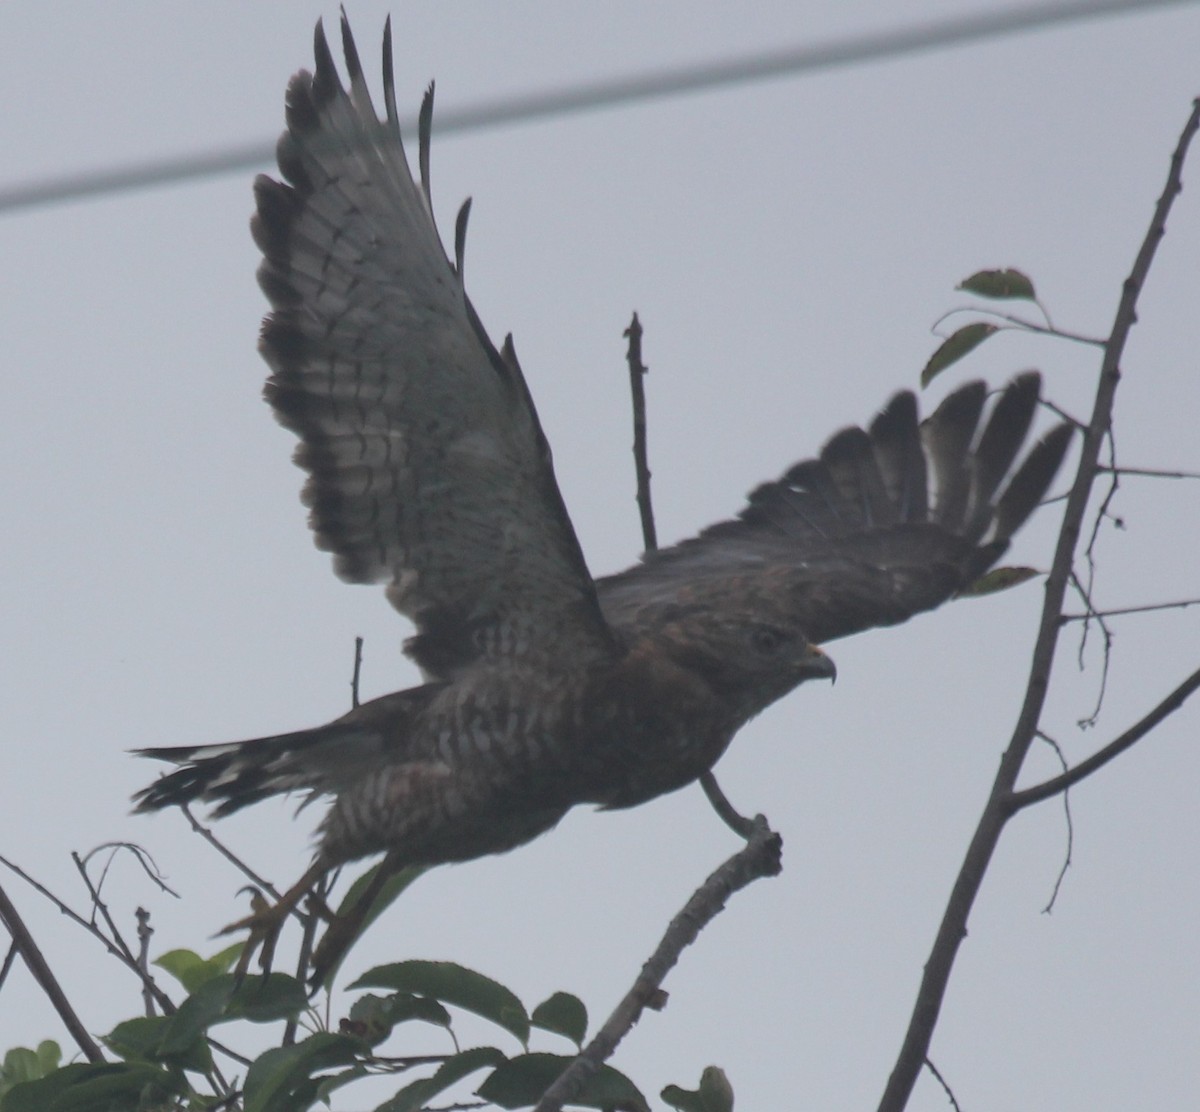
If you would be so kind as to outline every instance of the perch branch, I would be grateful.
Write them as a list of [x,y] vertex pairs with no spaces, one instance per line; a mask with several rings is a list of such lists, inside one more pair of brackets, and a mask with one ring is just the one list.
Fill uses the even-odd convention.
[[544,1093],[533,1112],[558,1112],[577,1095],[636,1022],[645,1008],[652,1005],[660,994],[662,981],[678,961],[683,949],[696,940],[700,932],[722,909],[733,894],[757,879],[778,875],[781,870],[781,838],[770,829],[762,815],[752,821],[752,833],[745,846],[713,872],[669,924],[660,942],[632,986],[585,1049]]

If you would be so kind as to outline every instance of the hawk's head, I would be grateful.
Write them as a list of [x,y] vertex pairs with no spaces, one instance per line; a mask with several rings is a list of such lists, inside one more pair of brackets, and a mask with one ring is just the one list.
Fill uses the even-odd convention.
[[738,605],[727,599],[722,607],[680,605],[665,614],[652,635],[659,648],[677,664],[699,676],[727,710],[736,728],[807,679],[836,679],[835,662],[799,630],[780,618],[775,610],[758,602]]

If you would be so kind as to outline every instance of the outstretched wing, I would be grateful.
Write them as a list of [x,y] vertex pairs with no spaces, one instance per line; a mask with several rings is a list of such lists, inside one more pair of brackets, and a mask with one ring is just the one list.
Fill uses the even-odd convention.
[[384,39],[385,122],[376,115],[345,16],[341,26],[350,89],[343,88],[320,23],[315,35],[315,71],[294,76],[287,92],[287,128],[277,146],[283,183],[259,176],[252,232],[264,255],[258,278],[273,307],[263,326],[260,349],[272,370],[264,392],[278,419],[301,437],[295,460],[310,473],[304,494],[318,546],[334,553],[336,572],[351,582],[386,582],[389,600],[418,625],[409,650],[429,675],[445,678],[479,658],[518,654],[611,652],[611,638],[598,608],[594,587],[555,481],[549,449],[509,339],[500,353],[487,337],[463,289],[461,264],[466,205],[459,218],[456,266],[446,258],[432,216],[427,179],[432,86],[422,106],[419,149],[421,187],[410,173],[399,130],[392,70],[390,20]]
[[754,597],[771,601],[781,618],[818,643],[878,626],[893,624],[937,606],[973,582],[999,559],[1013,535],[1041,500],[1060,465],[1073,431],[1066,423],[1051,430],[1013,471],[1038,403],[1041,377],[1031,371],[1016,378],[1000,395],[981,426],[987,391],[982,382],[971,383],[950,394],[932,416],[918,425],[917,403],[911,391],[897,394],[866,430],[849,427],[831,438],[817,459],[800,462],[775,481],[756,488],[738,518],[713,525],[696,537],[646,557],[642,563],[597,583],[603,612],[618,635],[627,639],[693,609],[721,608],[724,599]]

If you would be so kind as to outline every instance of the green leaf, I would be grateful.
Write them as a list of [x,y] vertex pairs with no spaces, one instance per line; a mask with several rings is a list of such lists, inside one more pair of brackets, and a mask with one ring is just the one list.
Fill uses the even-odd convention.
[[152,1062],[164,1061],[184,1069],[205,1073],[212,1068],[212,1056],[202,1032],[197,1032],[191,1042],[186,1044],[172,1041],[164,1051],[164,1043],[172,1029],[174,1017],[154,1017],[139,1017],[120,1023],[102,1040],[107,1047],[125,1060],[136,1060]]
[[247,976],[236,988],[234,975],[222,974],[205,982],[202,987],[186,999],[169,1021],[158,1050],[161,1055],[174,1056],[186,1053],[193,1043],[213,1025],[238,1019],[254,1022],[270,1022],[294,1017],[308,1006],[306,993],[298,981],[283,974],[273,974],[269,977]]
[[[512,1059],[499,1066],[476,1091],[479,1096],[506,1109],[514,1109],[536,1104],[544,1092],[573,1061],[573,1057],[530,1052]],[[649,1105],[635,1085],[626,1076],[610,1066],[601,1065],[585,1084],[581,1092],[570,1101],[571,1105],[600,1109],[610,1112],[649,1112]]]
[[44,1078],[16,1085],[4,1097],[3,1112],[123,1112],[141,1107],[147,1097],[165,1104],[167,1098],[188,1091],[181,1077],[144,1062],[82,1063],[67,1065]]
[[206,959],[190,950],[179,949],[166,952],[153,962],[180,982],[188,993],[194,993],[208,981],[230,970],[239,957],[244,944],[239,942]]
[[530,1016],[532,1025],[565,1037],[581,1047],[586,1035],[588,1020],[586,1007],[578,997],[564,992],[556,992],[536,1007]]
[[298,1112],[311,1106],[324,1079],[313,1079],[316,1071],[356,1064],[365,1047],[360,1040],[344,1035],[321,1032],[291,1046],[273,1048],[265,1052],[254,1061],[247,1072],[244,1087],[244,1112]]
[[529,1019],[521,1002],[511,990],[484,975],[452,962],[411,960],[377,967],[369,971],[349,987],[354,988],[385,988],[430,997],[443,1003],[462,1008],[489,1020],[513,1034],[523,1045],[527,1044],[530,1027]]
[[431,1077],[417,1080],[404,1087],[393,1097],[376,1108],[374,1112],[417,1112],[431,1099],[465,1077],[487,1066],[497,1066],[506,1061],[506,1057],[499,1049],[491,1047],[475,1047],[461,1052],[446,1059]]
[[304,986],[294,978],[284,974],[272,973],[268,976],[260,975],[247,975],[234,992],[226,1009],[226,1019],[242,1019],[256,1023],[264,1023],[293,1018],[307,1009],[309,1005],[307,993]]
[[921,373],[920,379],[922,387],[927,386],[934,378],[948,367],[963,357],[998,330],[998,325],[982,322],[977,322],[964,326],[956,331],[942,343],[930,358]]
[[154,1017],[137,1017],[120,1023],[107,1035],[102,1037],[103,1044],[123,1059],[153,1060],[156,1056],[164,1030],[170,1023],[170,1017],[158,1016]]
[[702,1072],[700,1084],[697,1090],[686,1090],[674,1085],[667,1086],[661,1093],[662,1099],[681,1112],[732,1112],[734,1104],[734,1096],[732,1088],[723,1070],[715,1066],[708,1066]]
[[1017,299],[1035,301],[1036,297],[1033,284],[1025,274],[1015,269],[986,270],[977,272],[962,282],[957,289],[991,299]]
[[992,569],[959,592],[960,596],[971,597],[992,594],[1009,589],[1043,574],[1037,569],[1025,566],[1000,566]]

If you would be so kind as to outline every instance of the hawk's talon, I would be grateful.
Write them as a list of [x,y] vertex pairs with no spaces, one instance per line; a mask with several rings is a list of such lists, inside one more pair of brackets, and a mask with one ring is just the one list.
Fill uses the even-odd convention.
[[246,929],[249,933],[234,971],[235,985],[240,985],[244,979],[255,952],[259,953],[258,965],[264,977],[269,977],[278,939],[288,915],[296,911],[297,905],[307,893],[316,901],[316,913],[324,917],[333,917],[323,899],[311,890],[325,872],[324,867],[314,863],[298,882],[272,904],[257,886],[248,885],[239,890],[239,894],[249,891],[251,895],[251,914],[228,925],[216,933],[218,937]]

